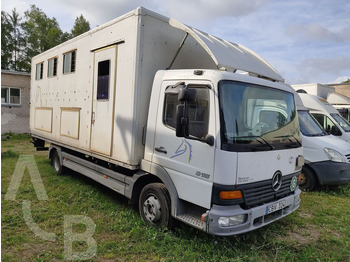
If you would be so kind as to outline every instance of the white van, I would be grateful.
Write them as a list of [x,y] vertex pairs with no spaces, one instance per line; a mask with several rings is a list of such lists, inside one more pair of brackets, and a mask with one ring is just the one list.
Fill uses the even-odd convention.
[[318,185],[337,185],[344,184],[350,181],[350,144],[337,137],[330,135],[322,129],[320,125],[316,120],[301,103],[300,98],[296,95],[295,99],[297,105],[299,122],[303,146],[305,163],[302,169],[302,173],[300,177],[299,186],[301,189],[308,190],[313,190]]
[[336,136],[350,143],[350,125],[339,113],[335,108],[324,99],[317,96],[303,93],[298,93],[301,99],[303,104],[310,112],[320,124],[326,132]]

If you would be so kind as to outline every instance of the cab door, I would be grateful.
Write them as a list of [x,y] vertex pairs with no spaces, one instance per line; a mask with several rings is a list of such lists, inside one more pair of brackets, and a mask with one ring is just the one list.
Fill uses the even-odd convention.
[[179,103],[177,94],[166,93],[166,89],[176,85],[176,81],[164,81],[162,85],[156,123],[155,146],[153,154],[153,161],[166,169],[177,189],[179,198],[196,204],[206,208],[210,208],[214,165],[214,146],[211,146],[206,143],[198,140],[204,139],[208,134],[215,135],[215,128],[214,97],[210,82],[202,81],[196,81],[185,83],[189,88],[196,90],[196,97],[195,101],[187,104],[186,109],[189,122],[189,134],[191,138],[176,137],[175,125],[176,119],[176,108]]
[[105,155],[110,156],[112,152],[113,134],[115,90],[116,80],[116,69],[117,45],[97,50],[94,53],[94,68],[93,95],[92,108],[91,127],[90,148],[91,150]]

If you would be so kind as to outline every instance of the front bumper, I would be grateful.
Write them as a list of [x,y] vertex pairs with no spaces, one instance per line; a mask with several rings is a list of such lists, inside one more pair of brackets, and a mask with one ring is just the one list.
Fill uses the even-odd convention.
[[[214,205],[208,213],[207,228],[209,234],[225,236],[239,234],[251,231],[264,226],[279,219],[288,215],[297,209],[300,205],[300,195],[301,191],[297,188],[294,193],[294,194],[270,203],[262,205],[246,210],[242,209],[239,205],[229,206],[222,206]],[[245,222],[241,224],[234,226],[224,227],[219,225],[218,221],[220,217],[227,217],[239,215],[243,215],[246,214],[247,218]],[[280,201],[285,200],[285,207],[282,209],[267,215],[266,210],[269,205],[280,202]]]
[[314,170],[321,185],[339,185],[344,184],[350,182],[350,163],[345,163],[329,161],[321,161],[323,162],[319,162],[309,163],[309,166]]

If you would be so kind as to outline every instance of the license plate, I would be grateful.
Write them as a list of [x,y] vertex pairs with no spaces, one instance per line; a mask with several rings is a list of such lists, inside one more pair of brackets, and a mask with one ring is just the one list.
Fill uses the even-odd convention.
[[281,201],[277,203],[272,204],[266,207],[266,215],[277,211],[283,209],[286,205],[286,201],[284,200],[282,201]]

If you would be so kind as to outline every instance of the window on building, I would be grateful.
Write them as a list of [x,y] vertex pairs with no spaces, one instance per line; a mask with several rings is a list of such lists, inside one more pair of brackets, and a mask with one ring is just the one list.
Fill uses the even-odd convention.
[[110,72],[110,60],[105,60],[98,63],[98,69],[97,88],[97,100],[108,100],[109,98],[109,92]]
[[48,77],[52,77],[57,75],[57,58],[53,58],[48,60]]
[[63,57],[63,73],[66,74],[70,73],[75,72],[76,64],[76,50],[69,52],[64,54]]
[[2,88],[1,91],[1,103],[4,104],[8,104],[9,102],[9,88]]
[[40,63],[36,65],[36,78],[34,79],[38,80],[43,79],[43,63]]
[[19,88],[6,87],[2,87],[1,90],[1,104],[4,105],[20,105],[21,103],[21,89]]
[[[194,86],[188,88],[196,90],[196,100],[193,102],[186,102],[186,107],[185,111],[188,118],[189,124],[189,135],[199,138],[204,138],[208,134],[209,118],[209,89],[205,86]],[[165,94],[164,114],[163,119],[164,124],[170,128],[175,129],[176,125],[176,108],[179,103],[177,94]]]

